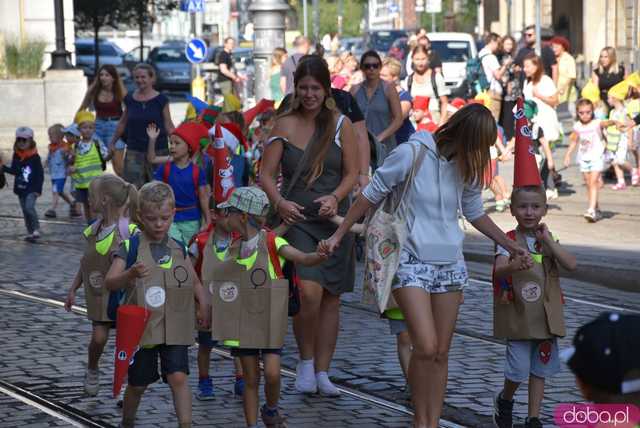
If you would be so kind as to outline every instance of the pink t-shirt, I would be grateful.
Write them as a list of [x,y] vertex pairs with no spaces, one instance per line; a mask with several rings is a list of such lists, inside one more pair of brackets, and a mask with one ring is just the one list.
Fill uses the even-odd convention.
[[588,123],[586,125],[579,121],[575,122],[573,129],[578,137],[578,147],[577,158],[579,162],[581,160],[590,161],[598,160],[604,156],[605,145],[600,120],[595,119]]

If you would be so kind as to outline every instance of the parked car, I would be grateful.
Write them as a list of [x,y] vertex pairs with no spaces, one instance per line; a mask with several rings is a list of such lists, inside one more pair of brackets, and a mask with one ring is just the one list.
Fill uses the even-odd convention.
[[160,46],[154,48],[150,51],[146,62],[155,68],[157,75],[155,87],[159,90],[172,90],[189,91],[191,86],[192,76],[192,66],[185,55],[185,41],[171,41],[164,43]]
[[340,50],[344,52],[350,52],[359,59],[366,49],[365,48],[364,39],[361,37],[350,37],[348,38],[344,38],[340,39]]
[[443,64],[442,70],[445,82],[448,88],[452,91],[452,95],[459,94],[466,78],[466,64],[469,59],[477,57],[477,49],[476,44],[472,36],[466,33],[444,32],[438,32],[434,33],[427,33],[432,47],[438,54]]
[[365,45],[366,49],[372,49],[382,54],[387,54],[394,41],[401,38],[408,38],[408,33],[403,30],[373,30],[365,34]]
[[[99,39],[98,44],[98,48],[99,64],[110,64],[115,66],[122,78],[127,78],[130,74],[129,70],[123,64],[124,51],[114,43],[105,39]],[[94,39],[76,39],[75,43],[76,65],[84,70],[84,75],[91,79],[94,77],[96,71],[95,66],[95,46]]]

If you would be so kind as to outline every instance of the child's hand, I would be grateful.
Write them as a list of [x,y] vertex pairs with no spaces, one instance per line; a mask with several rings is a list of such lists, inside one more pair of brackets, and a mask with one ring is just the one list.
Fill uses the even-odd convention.
[[158,137],[160,133],[160,131],[158,127],[157,127],[155,123],[150,123],[147,127],[146,131],[148,136],[151,141],[155,141]]
[[544,223],[540,223],[536,228],[535,233],[536,239],[540,242],[545,242],[547,243],[552,242],[553,239],[546,224]]
[[508,150],[500,155],[498,159],[503,162],[505,162],[511,159],[512,156],[510,152]]
[[72,307],[75,303],[75,292],[74,290],[70,290],[65,301],[64,308],[67,312],[70,312]]
[[525,250],[518,246],[517,245],[511,253],[511,263],[514,268],[518,270],[525,270],[530,269],[533,265],[533,261],[528,251]]
[[132,278],[143,278],[149,275],[150,274],[149,270],[145,265],[143,262],[137,261],[129,270],[129,275],[134,277]]
[[323,259],[324,260],[328,259],[330,255],[331,254],[327,252],[325,246],[323,246],[322,242],[319,242],[317,246],[316,251],[317,256]]
[[509,304],[509,291],[507,290],[501,290],[500,293],[499,304]]
[[207,304],[202,304],[198,305],[197,313],[197,317],[198,325],[204,328],[206,328],[210,327],[210,306]]

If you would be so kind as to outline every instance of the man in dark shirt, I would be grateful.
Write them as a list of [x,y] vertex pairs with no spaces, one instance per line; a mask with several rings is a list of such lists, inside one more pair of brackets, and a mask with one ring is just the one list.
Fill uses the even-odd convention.
[[[361,189],[369,183],[369,165],[371,158],[371,146],[366,128],[364,117],[355,99],[349,92],[334,88],[331,88],[331,94],[336,103],[336,108],[343,114],[350,119],[356,132],[360,160],[359,163],[359,175],[358,184]],[[280,115],[288,110],[294,93],[290,93],[285,96],[277,110],[277,114]]]
[[296,52],[289,56],[282,66],[281,70],[280,87],[284,95],[289,94],[293,92],[293,79],[294,73],[301,58],[305,55],[309,54],[311,47],[311,42],[307,37],[299,36],[294,41],[294,45]]
[[235,41],[232,37],[228,37],[224,40],[223,49],[219,50],[215,58],[215,63],[219,68],[217,79],[218,85],[223,95],[233,92],[233,84],[241,82],[243,79],[234,72],[233,67],[233,63],[232,52],[235,46]]
[[[535,26],[529,26],[525,28],[523,35],[526,44],[518,50],[514,63],[522,69],[524,58],[531,53],[535,53],[536,37]],[[544,45],[541,48],[540,54],[545,74],[552,78],[557,85],[558,79],[558,66],[556,58],[551,47]]]

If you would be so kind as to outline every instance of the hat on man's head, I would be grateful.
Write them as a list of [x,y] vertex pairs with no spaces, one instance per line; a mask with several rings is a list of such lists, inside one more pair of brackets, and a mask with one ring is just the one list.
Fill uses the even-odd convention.
[[29,139],[33,139],[34,135],[34,131],[30,128],[25,126],[21,126],[16,129],[16,133],[15,134],[16,138]]
[[562,351],[561,355],[575,375],[584,383],[603,391],[614,394],[626,394],[640,391],[640,315],[613,313],[604,313],[594,320],[580,327],[573,340],[573,348]]
[[189,146],[193,155],[201,149],[201,139],[208,139],[208,129],[203,125],[196,122],[185,122],[176,128],[172,133],[183,139]]
[[76,123],[72,123],[67,127],[62,129],[63,134],[68,134],[72,135],[76,137],[80,137],[81,135],[77,124]]
[[78,112],[77,112],[74,118],[74,123],[78,124],[79,125],[83,123],[88,122],[95,123],[95,114],[87,110],[83,110]]
[[227,201],[218,204],[217,208],[235,208],[246,213],[257,216],[266,216],[269,210],[270,205],[269,200],[265,192],[259,188],[254,186],[249,187],[239,187],[234,190]]

